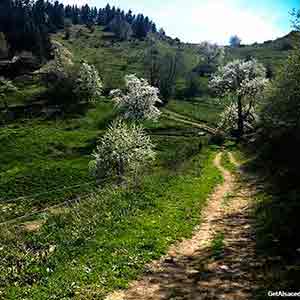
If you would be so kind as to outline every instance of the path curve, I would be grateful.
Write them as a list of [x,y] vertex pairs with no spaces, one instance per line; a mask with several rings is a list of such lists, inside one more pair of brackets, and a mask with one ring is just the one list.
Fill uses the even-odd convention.
[[[106,297],[106,300],[180,300],[221,299],[238,300],[253,299],[252,294],[256,286],[256,276],[259,267],[255,255],[255,243],[253,235],[249,201],[249,190],[245,187],[240,187],[235,179],[235,176],[221,165],[222,153],[218,153],[214,160],[214,164],[222,174],[225,180],[215,190],[202,213],[202,221],[200,226],[196,228],[193,237],[171,246],[166,256],[162,257],[159,261],[155,261],[148,265],[146,274],[138,280],[130,284],[128,290],[115,292]],[[214,257],[211,245],[213,240],[220,232],[224,237],[224,249],[218,257]],[[225,202],[226,197],[230,199],[229,203]],[[232,154],[228,158],[233,159]]]

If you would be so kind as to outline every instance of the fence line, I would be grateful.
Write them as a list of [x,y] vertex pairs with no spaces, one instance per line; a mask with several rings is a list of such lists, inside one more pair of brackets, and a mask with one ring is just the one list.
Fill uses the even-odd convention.
[[[68,200],[64,201],[61,203],[55,205],[49,206],[40,210],[28,213],[18,217],[5,221],[0,223],[0,226],[12,224],[23,219],[25,219],[41,213],[49,211],[49,210],[62,207],[68,204],[75,203],[73,202],[79,201],[79,202],[90,197],[92,193],[88,193],[90,194],[83,196],[79,196],[75,198]],[[91,185],[93,182],[89,183],[88,183],[81,185],[72,186],[65,189],[55,190],[45,193],[35,194],[35,196],[43,194],[55,193],[52,191],[56,191],[55,192],[73,188],[76,187],[86,185]],[[109,180],[105,179],[97,182],[99,183],[104,183],[108,181]],[[24,197],[18,197],[20,198],[15,198],[18,199],[24,199]]]
[[49,211],[49,210],[59,208],[65,206],[66,204],[70,204],[74,202],[79,201],[79,202],[90,197],[91,195],[91,194],[80,197],[74,198],[70,200],[65,201],[61,203],[48,207],[45,208],[37,211],[28,213],[22,216],[17,217],[6,221],[1,223],[0,222],[0,226],[12,224],[18,221],[20,221],[29,217],[31,217],[35,215],[41,214],[41,213]]
[[0,199],[0,201],[4,201],[6,203],[14,202],[19,200],[26,199],[35,198],[42,195],[52,194],[53,193],[62,191],[67,190],[69,190],[76,187],[80,187],[82,186],[95,184],[94,180],[93,182],[90,182],[78,185],[70,186],[61,189],[57,189],[51,190],[47,192],[40,193],[28,195],[27,196],[23,196],[15,198],[7,199],[9,200]]

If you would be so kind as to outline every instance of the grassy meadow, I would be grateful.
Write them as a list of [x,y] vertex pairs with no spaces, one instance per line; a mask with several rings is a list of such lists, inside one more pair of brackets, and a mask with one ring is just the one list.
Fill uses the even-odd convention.
[[214,98],[206,97],[195,98],[188,100],[176,100],[170,101],[166,107],[169,110],[180,114],[192,120],[198,121],[216,127],[219,119],[219,114],[224,110],[224,104]]
[[[157,155],[155,162],[145,170],[138,183],[130,182],[125,185],[117,186],[109,182],[98,183],[89,173],[88,165],[98,140],[104,133],[107,127],[119,114],[109,99],[102,97],[101,101],[90,105],[85,113],[67,115],[62,118],[38,118],[13,120],[0,126],[0,299],[26,299],[30,300],[51,299],[102,299],[111,291],[126,287],[129,282],[145,271],[145,264],[163,255],[171,244],[178,240],[191,236],[194,227],[201,222],[200,213],[214,187],[223,180],[212,162],[219,148],[212,144],[210,137],[198,129],[170,119],[163,112],[157,122],[148,121],[143,124],[147,133],[151,136]],[[74,62],[79,63],[84,59],[90,64],[94,64],[103,78],[105,89],[119,88],[124,85],[124,75],[134,73],[138,76],[147,77],[147,71],[144,67],[144,53],[149,45],[147,41],[136,41],[118,42],[113,40],[110,33],[104,32],[102,27],[96,26],[91,31],[86,26],[75,26],[71,27],[71,38],[66,40],[62,31],[52,37],[72,52]],[[183,115],[188,119],[215,127],[225,105],[208,95],[187,99],[172,99],[161,111],[167,110]],[[47,88],[38,81],[29,81],[16,84],[19,90],[8,95],[6,100],[9,105],[21,105],[42,100]],[[253,56],[275,66],[287,55],[286,51],[263,47],[249,46],[228,50],[229,59]],[[159,39],[158,46],[163,53],[181,51],[186,72],[190,72],[199,62],[197,48],[189,45],[176,46]],[[216,255],[223,249],[223,236],[219,235],[213,243]],[[186,74],[182,74],[173,90],[183,88]],[[223,160],[224,165],[234,169],[227,156]]]
[[[0,292],[4,299],[83,299],[103,299],[104,295],[111,290],[126,287],[127,283],[143,271],[145,263],[162,255],[169,245],[176,240],[190,235],[194,227],[199,221],[200,211],[210,193],[216,184],[221,181],[221,176],[211,164],[215,154],[214,147],[210,146],[207,137],[199,137],[196,131],[181,125],[162,116],[157,123],[149,122],[144,125],[152,136],[158,155],[156,162],[147,171],[137,186],[113,187],[109,185],[98,186],[88,172],[88,163],[97,140],[103,132],[107,124],[116,116],[116,112],[109,102],[103,102],[90,109],[85,116],[62,120],[34,120],[9,125],[0,129],[1,144],[1,222],[46,208],[50,209],[6,224],[1,224],[1,233]],[[81,201],[65,202],[81,196],[85,198]],[[60,209],[51,209],[52,205],[63,203]],[[32,230],[30,226],[38,223],[38,229]]]

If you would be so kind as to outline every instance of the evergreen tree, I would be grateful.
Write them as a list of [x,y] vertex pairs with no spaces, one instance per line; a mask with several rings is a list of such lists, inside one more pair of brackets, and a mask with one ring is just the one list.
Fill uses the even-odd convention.
[[147,29],[145,25],[145,19],[143,15],[144,14],[139,14],[136,18],[133,23],[133,28],[134,34],[138,39],[142,39],[146,37],[147,35]]
[[80,24],[81,21],[80,16],[80,10],[77,6],[73,6],[72,9],[72,23],[76,25],[79,24]]
[[81,8],[81,19],[84,25],[85,24],[90,24],[92,21],[91,16],[91,12],[90,8],[87,4]]
[[52,22],[56,28],[57,29],[63,29],[64,27],[64,16],[65,18],[64,12],[64,8],[63,4],[59,4],[59,3],[57,0],[54,4],[52,11],[51,18],[52,18]]
[[[97,8],[86,5],[80,8],[75,5],[71,6],[69,5],[65,6],[58,1],[53,2],[48,0],[0,0],[0,29],[3,44],[5,36],[5,41],[9,47],[10,56],[25,50],[29,51],[41,58],[49,57],[51,47],[50,43],[49,34],[57,32],[57,30],[70,28],[70,24],[85,24],[91,28],[96,24],[113,27],[113,30],[120,39],[128,39],[132,34],[139,39],[144,39],[149,32],[156,32],[156,25],[148,18],[141,14],[135,16],[130,9],[126,14],[120,9],[107,4],[105,8],[97,10]],[[67,24],[67,28],[65,26],[65,20],[69,20]],[[66,38],[70,35],[66,32]]]
[[229,42],[231,47],[240,47],[241,43],[241,39],[236,35],[234,35],[230,37],[230,41]]
[[73,8],[69,5],[68,4],[65,8],[65,18],[70,19],[72,19],[73,15]]
[[132,24],[134,19],[133,14],[132,16],[132,12],[133,11],[129,10],[125,17],[126,21],[130,24]]

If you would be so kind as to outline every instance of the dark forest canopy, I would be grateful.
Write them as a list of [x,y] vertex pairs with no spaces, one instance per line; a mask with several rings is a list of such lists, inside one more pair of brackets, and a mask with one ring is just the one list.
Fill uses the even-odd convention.
[[[0,49],[2,44],[8,45],[9,51],[9,56],[12,56],[19,52],[26,50],[31,52],[41,59],[48,58],[50,54],[50,33],[54,33],[58,30],[63,29],[67,20],[73,24],[80,24],[89,26],[98,25],[104,26],[108,30],[112,30],[121,39],[126,39],[131,36],[140,39],[145,38],[149,32],[156,32],[156,25],[148,17],[141,14],[134,15],[130,9],[126,14],[123,10],[107,4],[106,8],[98,8],[87,5],[80,7],[75,5],[71,6],[69,5],[65,6],[57,1],[39,0],[35,1],[25,0],[1,0],[0,5],[0,33],[2,33],[2,39],[0,42]],[[127,28],[124,34],[123,28]]]

